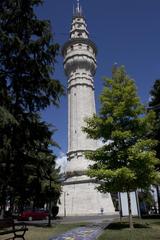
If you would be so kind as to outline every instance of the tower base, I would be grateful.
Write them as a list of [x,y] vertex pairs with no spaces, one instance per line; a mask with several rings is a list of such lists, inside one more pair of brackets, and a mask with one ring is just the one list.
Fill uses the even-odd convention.
[[92,182],[90,178],[84,175],[85,176],[80,176],[72,177],[68,179],[64,183],[63,190],[60,201],[61,203],[59,206],[59,216],[83,216],[98,215],[102,214],[106,215],[115,214],[115,210],[113,204],[110,193],[103,194],[97,191],[95,188],[97,185],[96,183]]

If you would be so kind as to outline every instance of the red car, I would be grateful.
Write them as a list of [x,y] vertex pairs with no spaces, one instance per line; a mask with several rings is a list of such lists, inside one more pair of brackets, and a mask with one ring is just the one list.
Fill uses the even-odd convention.
[[23,221],[28,220],[30,221],[35,220],[41,220],[48,219],[49,213],[45,210],[37,209],[33,210],[29,209],[30,210],[25,210],[21,213],[20,214],[18,217],[18,220],[25,220]]

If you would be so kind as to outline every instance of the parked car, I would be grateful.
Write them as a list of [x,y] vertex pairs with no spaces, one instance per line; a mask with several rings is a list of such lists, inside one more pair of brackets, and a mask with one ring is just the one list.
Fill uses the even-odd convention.
[[18,220],[22,221],[21,220],[25,221],[26,220],[32,221],[33,220],[41,220],[48,219],[49,214],[48,211],[47,211],[43,209],[28,209],[30,210],[25,210],[19,214],[18,219]]

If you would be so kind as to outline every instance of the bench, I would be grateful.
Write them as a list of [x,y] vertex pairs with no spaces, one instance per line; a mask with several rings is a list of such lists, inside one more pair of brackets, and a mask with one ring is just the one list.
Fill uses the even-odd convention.
[[12,234],[12,237],[8,237],[3,239],[4,240],[14,239],[19,238],[25,240],[24,236],[26,232],[27,230],[28,232],[28,229],[25,223],[24,222],[16,223],[15,223],[13,219],[0,219],[0,235],[5,235]]

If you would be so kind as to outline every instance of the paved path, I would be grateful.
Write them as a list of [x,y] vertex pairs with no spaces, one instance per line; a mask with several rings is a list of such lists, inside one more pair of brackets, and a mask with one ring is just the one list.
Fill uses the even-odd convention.
[[48,240],[94,240],[98,238],[98,236],[100,236],[103,230],[109,223],[103,223],[99,224],[91,224],[85,227],[79,227],[66,232],[66,233],[60,235],[56,237],[51,238]]
[[61,218],[59,220],[57,219],[56,221],[64,224],[67,223],[76,223],[80,222],[80,223],[84,222],[96,224],[107,222],[110,222],[119,217],[120,216],[116,213],[113,215],[101,215],[101,214],[93,216],[69,216]]

